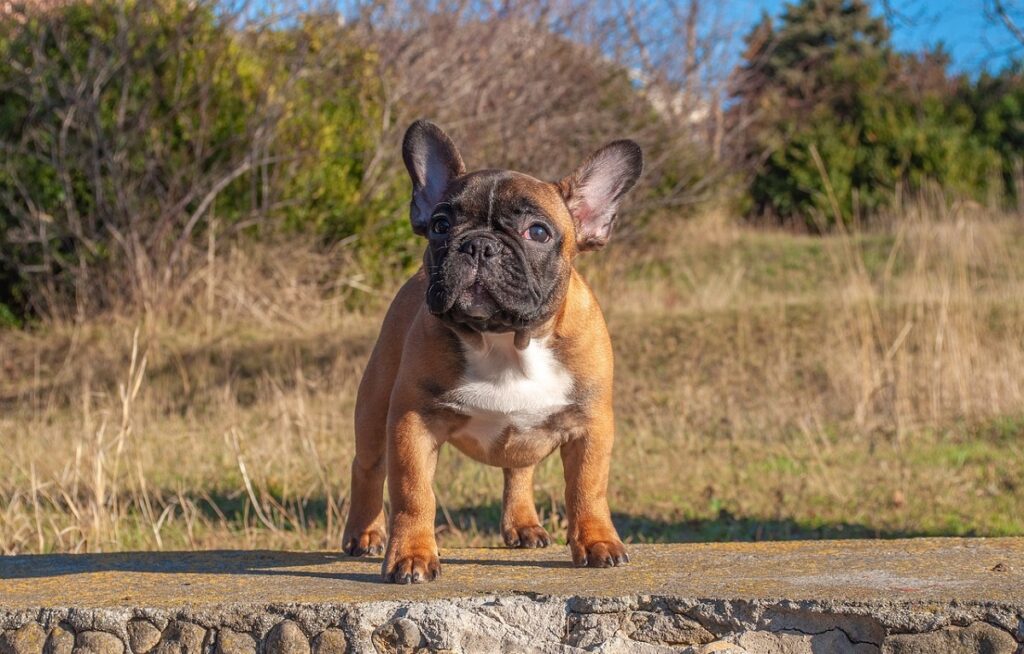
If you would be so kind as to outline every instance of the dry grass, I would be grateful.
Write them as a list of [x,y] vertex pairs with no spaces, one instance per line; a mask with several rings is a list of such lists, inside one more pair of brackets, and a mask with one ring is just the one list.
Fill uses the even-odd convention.
[[[610,499],[623,533],[634,540],[811,537],[919,534],[1024,534],[1024,256],[1024,223],[978,209],[930,203],[910,208],[890,228],[819,238],[741,227],[712,215],[695,223],[657,225],[647,237],[591,257],[584,266],[605,307],[617,350],[618,436]],[[0,334],[0,551],[17,552],[175,548],[336,547],[345,510],[353,396],[389,293],[369,290],[344,250],[329,256],[281,246],[272,250],[213,252],[186,290],[140,319],[118,314],[82,326],[48,325],[35,331]],[[445,449],[437,479],[441,544],[495,543],[501,474]],[[536,494],[545,518],[560,536],[561,465],[554,456],[540,466]]]

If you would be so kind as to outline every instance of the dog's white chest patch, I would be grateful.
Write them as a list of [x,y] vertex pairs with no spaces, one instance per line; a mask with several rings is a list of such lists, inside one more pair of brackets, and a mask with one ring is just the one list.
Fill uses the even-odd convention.
[[570,404],[573,382],[570,373],[556,358],[544,339],[534,339],[524,351],[516,350],[513,343],[513,334],[484,334],[484,346],[480,349],[466,348],[466,369],[459,385],[450,391],[447,396],[449,406],[470,418],[458,435],[475,441],[486,450],[511,426],[517,432],[527,432],[543,423],[547,418]]

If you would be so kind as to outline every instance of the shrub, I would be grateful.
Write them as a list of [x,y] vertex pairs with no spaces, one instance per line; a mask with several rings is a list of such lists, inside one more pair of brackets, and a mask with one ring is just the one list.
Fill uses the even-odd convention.
[[152,302],[154,286],[175,276],[182,264],[184,251],[214,202],[226,221],[240,221],[261,201],[235,190],[233,197],[224,190],[254,166],[258,158],[261,96],[258,65],[234,40],[208,5],[180,0],[147,0],[125,3],[103,1],[74,4],[4,22],[0,30],[0,143],[5,156],[0,173],[0,236],[6,275],[15,274],[14,289],[7,292],[43,315],[82,314],[112,303],[117,296]]
[[749,191],[754,212],[788,220],[804,220],[813,230],[837,220],[871,219],[903,190],[915,190],[934,182],[955,195],[983,200],[1003,190],[992,186],[1002,162],[998,148],[977,137],[972,110],[956,99],[947,70],[949,58],[940,48],[919,58],[893,53],[884,19],[873,16],[863,0],[804,0],[788,7],[777,27],[767,18],[749,34],[744,69],[746,79],[738,90],[741,111],[754,122],[745,147],[747,159],[757,161]]
[[998,74],[982,73],[974,83],[967,77],[960,78],[957,93],[957,100],[969,113],[972,123],[972,132],[983,147],[998,153],[999,159],[998,172],[1003,194],[1018,207],[1024,207],[1024,198],[1020,197],[1024,189],[1024,115],[1024,66],[1020,63],[1015,63]]
[[226,233],[272,234],[282,228],[308,231],[330,240],[356,233],[384,209],[364,196],[365,153],[381,120],[368,49],[354,42],[336,17],[308,15],[297,23],[266,30],[238,29],[238,18],[214,1],[162,0],[97,0],[24,15],[0,26],[0,147],[5,155],[0,174],[0,298],[10,313],[81,317],[118,303],[152,307],[187,275],[210,222],[216,219]]

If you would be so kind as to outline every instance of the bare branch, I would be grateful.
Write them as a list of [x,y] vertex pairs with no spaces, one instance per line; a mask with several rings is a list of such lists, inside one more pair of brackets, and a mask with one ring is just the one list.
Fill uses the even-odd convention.
[[1018,42],[1024,45],[1024,29],[1020,26],[1015,18],[1011,14],[1011,10],[1004,0],[991,0],[993,13]]

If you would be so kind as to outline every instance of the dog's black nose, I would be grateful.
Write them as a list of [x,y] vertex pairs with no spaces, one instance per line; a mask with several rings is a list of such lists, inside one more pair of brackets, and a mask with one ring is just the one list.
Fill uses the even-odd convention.
[[480,261],[492,258],[498,254],[497,243],[491,238],[483,236],[477,236],[470,239],[461,244],[459,248],[460,252],[466,253]]

